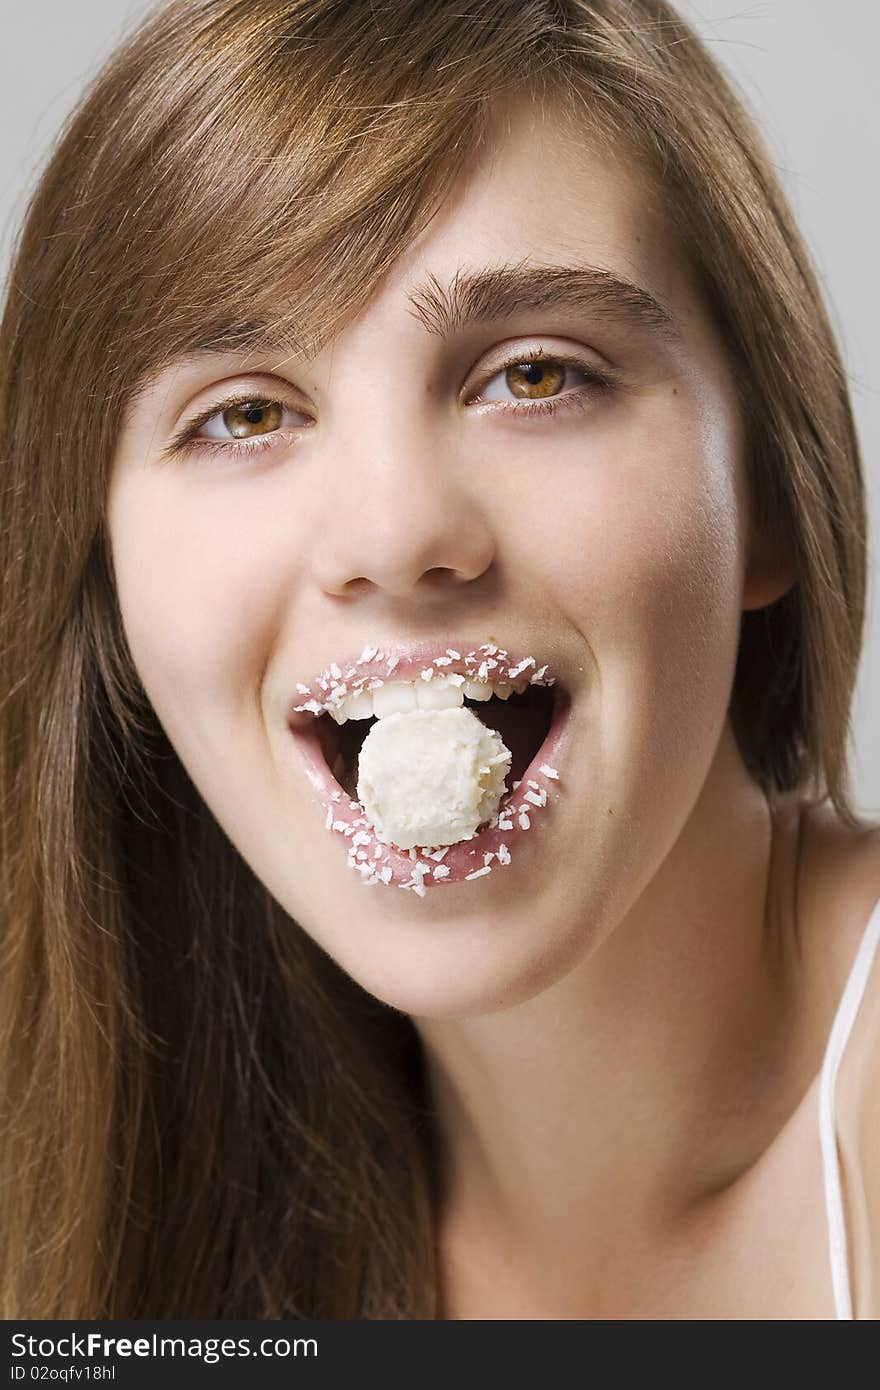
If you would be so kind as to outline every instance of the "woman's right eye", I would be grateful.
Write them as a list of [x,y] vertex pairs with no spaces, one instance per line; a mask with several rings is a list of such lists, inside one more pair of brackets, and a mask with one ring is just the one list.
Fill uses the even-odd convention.
[[288,429],[296,430],[311,423],[310,418],[273,397],[241,396],[219,402],[206,409],[196,420],[186,426],[170,445],[167,455],[201,451],[238,456],[275,446],[278,436],[284,433],[282,426],[285,422]]
[[250,398],[234,402],[208,416],[196,428],[203,431],[206,426],[212,425],[221,432],[207,435],[210,440],[226,440],[230,436],[222,431],[227,431],[236,439],[247,439],[276,431],[280,428],[285,410],[297,418],[293,424],[308,424],[307,417],[285,406],[279,401],[260,398]]

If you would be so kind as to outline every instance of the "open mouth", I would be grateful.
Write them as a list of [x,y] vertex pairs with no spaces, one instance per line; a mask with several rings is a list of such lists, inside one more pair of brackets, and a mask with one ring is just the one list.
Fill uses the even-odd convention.
[[[484,725],[498,733],[512,754],[508,786],[520,780],[546,739],[552,723],[558,687],[529,685],[520,693],[511,692],[505,699],[493,692],[487,701],[465,696],[463,702]],[[366,719],[351,719],[341,726],[327,713],[316,718],[318,740],[327,766],[346,795],[352,799],[357,799],[358,763],[360,751],[369,731],[376,722],[376,715]]]
[[[325,829],[347,841],[348,866],[358,871],[367,884],[395,885],[424,896],[427,886],[481,878],[512,862],[512,850],[532,826],[534,816],[549,817],[558,799],[560,774],[556,766],[565,759],[571,735],[571,696],[531,656],[517,661],[491,642],[464,655],[450,647],[445,655],[384,653],[368,646],[360,658],[343,666],[333,663],[308,685],[298,684],[299,700],[289,709],[288,726],[325,817]],[[494,731],[510,754],[510,765],[497,810],[470,835],[450,843],[405,849],[380,837],[357,796],[360,754],[372,726],[389,715],[417,710],[465,708],[487,728]]]

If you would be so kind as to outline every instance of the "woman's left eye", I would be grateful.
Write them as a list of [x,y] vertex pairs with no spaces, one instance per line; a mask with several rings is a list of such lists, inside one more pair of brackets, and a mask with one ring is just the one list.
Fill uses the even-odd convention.
[[581,363],[534,352],[511,361],[491,376],[472,398],[475,404],[493,402],[516,413],[548,412],[557,409],[556,402],[568,404],[586,404],[586,398],[612,386],[610,374],[591,364]]

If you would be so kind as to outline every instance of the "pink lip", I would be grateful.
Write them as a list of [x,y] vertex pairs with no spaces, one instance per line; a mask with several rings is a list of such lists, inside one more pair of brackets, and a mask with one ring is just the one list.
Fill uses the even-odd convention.
[[325,711],[344,697],[392,680],[413,680],[430,667],[436,675],[460,674],[466,678],[507,682],[519,693],[530,684],[554,685],[555,681],[548,664],[541,665],[529,654],[513,654],[491,642],[474,647],[451,641],[447,646],[432,644],[420,644],[407,647],[391,646],[380,649],[365,647],[361,653],[330,664],[308,682],[297,682],[297,695],[288,703],[287,720],[290,729],[306,729],[315,715]]
[[[325,828],[347,841],[348,865],[361,873],[366,883],[401,887],[423,896],[428,888],[469,880],[477,881],[510,864],[527,834],[536,828],[536,822],[557,799],[560,784],[558,764],[562,763],[569,742],[571,697],[559,686],[554,693],[553,717],[548,734],[517,785],[503,797],[492,824],[473,838],[433,852],[402,851],[376,839],[359,803],[349,799],[328,768],[318,739],[317,720],[309,716],[306,724],[300,719],[290,725],[291,734],[302,758],[306,774],[325,812]],[[408,667],[400,662],[401,679],[407,669],[421,670],[417,659],[410,657]]]

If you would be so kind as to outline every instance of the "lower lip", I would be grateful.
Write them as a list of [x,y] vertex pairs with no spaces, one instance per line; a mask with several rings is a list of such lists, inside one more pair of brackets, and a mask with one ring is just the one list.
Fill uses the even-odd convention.
[[555,688],[552,722],[546,737],[515,788],[503,796],[496,814],[501,825],[485,829],[472,838],[433,852],[404,851],[377,840],[361,806],[342,789],[327,765],[318,739],[317,721],[302,730],[290,730],[303,762],[307,776],[324,811],[326,828],[346,843],[349,867],[360,873],[365,883],[407,889],[423,897],[427,890],[457,882],[480,883],[513,864],[528,835],[533,837],[547,811],[557,798],[560,781],[541,771],[543,765],[558,771],[569,742],[571,699],[560,687]]

